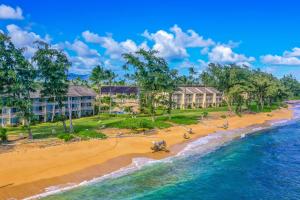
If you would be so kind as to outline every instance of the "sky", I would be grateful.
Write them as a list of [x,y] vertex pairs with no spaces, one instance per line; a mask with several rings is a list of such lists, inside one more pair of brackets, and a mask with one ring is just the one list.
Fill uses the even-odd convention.
[[78,74],[89,74],[94,66],[100,64],[122,75],[123,53],[134,52],[140,48],[157,50],[159,55],[167,60],[171,68],[177,69],[184,74],[189,67],[193,66],[200,72],[204,70],[210,62],[225,64],[236,63],[240,65],[244,64],[255,69],[259,68],[280,78],[285,74],[292,74],[300,81],[300,15],[299,11],[300,1],[294,0],[275,0],[271,1],[255,0],[248,1],[236,0],[197,0],[150,0],[129,0],[125,1],[119,0],[100,1],[92,0],[79,1],[63,0],[45,0],[41,1],[31,0],[0,0],[0,31],[9,35],[16,47],[26,47],[25,56],[30,59],[36,50],[33,41],[40,40],[48,42],[55,48],[59,48],[65,52],[72,63],[70,72]]

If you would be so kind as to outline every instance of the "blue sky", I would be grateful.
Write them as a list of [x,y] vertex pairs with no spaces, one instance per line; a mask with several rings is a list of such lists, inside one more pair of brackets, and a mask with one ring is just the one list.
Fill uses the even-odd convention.
[[232,0],[224,1],[216,0],[198,1],[194,0],[186,1],[160,1],[156,0],[146,1],[121,0],[101,1],[92,0],[80,1],[45,0],[41,1],[28,0],[24,1],[2,0],[0,4],[0,29],[11,36],[14,43],[18,46],[27,48],[26,56],[29,57],[34,53],[35,49],[32,42],[37,39],[45,40],[57,48],[63,49],[68,55],[73,64],[71,71],[75,73],[86,74],[99,62],[121,74],[122,53],[133,51],[140,47],[159,50],[161,56],[166,58],[169,62],[171,67],[179,69],[182,73],[186,72],[187,67],[194,66],[201,72],[209,62],[218,62],[224,64],[235,62],[240,64],[244,64],[270,72],[279,77],[290,72],[300,80],[300,17],[299,10],[300,2],[295,0],[275,1],[260,1],[256,0],[248,1]]

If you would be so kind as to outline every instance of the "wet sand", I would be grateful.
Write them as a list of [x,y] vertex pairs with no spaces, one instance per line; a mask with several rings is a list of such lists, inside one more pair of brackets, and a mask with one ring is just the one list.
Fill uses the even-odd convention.
[[[224,129],[220,128],[227,120],[229,124],[228,130],[243,128],[258,124],[263,124],[269,121],[291,119],[293,115],[292,111],[288,109],[281,109],[270,113],[246,114],[241,117],[237,116],[227,117],[227,119],[215,119],[205,120],[197,124],[184,127],[178,126],[160,130],[156,133],[152,135],[136,135],[113,138],[109,138],[105,140],[94,140],[70,143],[42,148],[18,148],[18,150],[0,154],[0,199],[4,199],[13,198],[20,199],[45,192],[45,188],[52,186],[67,186],[68,183],[77,183],[107,174],[129,165],[134,157],[147,157],[155,159],[161,159],[175,154],[181,150],[189,142],[197,138],[205,136]],[[150,149],[153,141],[158,141],[165,140],[170,150],[169,154],[165,152],[152,153]],[[192,128],[193,132],[188,140],[183,138],[183,134],[187,132],[187,128]]]

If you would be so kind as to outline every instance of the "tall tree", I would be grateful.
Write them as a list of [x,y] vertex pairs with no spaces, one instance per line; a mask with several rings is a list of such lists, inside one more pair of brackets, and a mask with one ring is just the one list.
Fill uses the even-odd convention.
[[[39,74],[39,78],[42,84],[41,94],[43,98],[47,98],[53,102],[53,109],[55,109],[56,101],[58,107],[60,111],[60,120],[62,121],[65,132],[67,132],[67,128],[65,122],[66,118],[62,109],[65,108],[65,103],[68,91],[69,83],[67,76],[69,67],[70,68],[71,64],[68,59],[66,55],[61,51],[51,47],[51,46],[44,42],[38,41],[40,42],[36,42],[38,49],[32,59],[37,66]],[[70,105],[68,105],[69,110],[70,126],[70,133],[73,129],[72,122],[72,110],[70,114]],[[52,113],[53,118],[55,114]]]
[[17,77],[16,75],[15,68],[16,63],[12,53],[13,52],[15,51],[15,48],[9,37],[8,37],[4,34],[0,33],[0,89],[1,101],[0,105],[2,114],[1,115],[1,126],[4,126],[4,110],[5,106],[7,106],[9,98],[10,95],[13,90],[13,87]]
[[167,102],[167,111],[169,118],[170,120],[171,118],[171,114],[173,106],[173,102],[172,97],[175,90],[177,89],[178,85],[178,71],[176,70],[169,70],[166,74],[163,88],[165,92],[166,92],[168,97]]
[[285,87],[289,92],[290,90],[290,95],[288,96],[293,97],[299,97],[300,95],[300,84],[297,80],[293,75],[289,74],[290,75],[286,75],[280,80],[281,82]]
[[97,98],[98,104],[98,109],[100,114],[101,110],[101,89],[104,83],[107,79],[107,73],[103,66],[97,65],[92,71],[90,78],[89,78],[92,83],[97,89],[98,94],[99,94]]
[[[156,107],[155,105],[156,101],[156,97],[163,91],[164,87],[165,76],[169,69],[166,61],[162,58],[157,56],[157,51],[141,49],[134,53],[127,53],[123,55],[126,62],[124,68],[130,73],[128,77],[135,81],[141,89],[140,93],[141,93],[140,97],[142,97],[145,104],[149,110],[153,121],[155,120]],[[129,70],[131,66],[131,70]]]
[[114,72],[110,70],[106,70],[105,73],[106,75],[105,76],[107,80],[108,84],[110,88],[109,97],[109,112],[111,115],[112,109],[112,84],[114,80],[117,76]]
[[6,35],[0,33],[0,85],[1,105],[9,107],[15,107],[18,111],[18,116],[25,121],[25,127],[28,129],[29,139],[32,139],[32,134],[30,126],[33,115],[32,108],[32,100],[30,97],[30,93],[35,91],[35,86],[36,71],[32,66],[26,59],[23,54],[23,49],[17,49],[14,45]]

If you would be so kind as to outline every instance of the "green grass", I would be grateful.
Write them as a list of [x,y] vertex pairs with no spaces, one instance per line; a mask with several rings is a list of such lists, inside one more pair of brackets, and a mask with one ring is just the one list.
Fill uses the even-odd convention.
[[263,110],[259,110],[256,104],[251,104],[250,107],[250,111],[259,113],[260,112],[270,112],[277,109],[281,107],[282,107],[286,106],[282,103],[273,103],[272,105],[268,106],[264,106]]
[[198,121],[200,117],[200,116],[197,115],[193,116],[177,115],[173,115],[170,120],[169,117],[165,116],[159,117],[158,116],[157,121],[161,121],[164,122],[164,121],[169,122],[176,124],[183,125],[189,125],[198,123]]
[[79,132],[73,135],[79,137],[82,139],[90,139],[94,138],[99,139],[105,139],[108,137],[105,134],[98,132],[95,130],[87,130],[89,129],[85,130]]
[[144,129],[163,128],[167,128],[171,126],[171,125],[165,122],[159,120],[155,120],[154,123],[152,120],[143,118],[126,118],[120,121],[116,121],[111,123],[106,124],[106,127],[122,128],[129,129],[137,130],[138,129]]
[[[135,117],[137,118],[132,118],[131,115],[126,114],[114,115],[104,114],[88,117],[77,119],[73,119],[74,133],[70,136],[64,136],[69,134],[65,134],[61,122],[49,123],[43,123],[32,126],[33,139],[41,139],[58,137],[65,140],[70,140],[72,136],[79,137],[82,139],[96,138],[100,138],[104,139],[107,136],[96,131],[102,128],[108,127],[117,128],[122,128],[136,130],[142,129],[145,130],[156,128],[167,128],[172,126],[175,124],[184,125],[197,124],[204,112],[207,112],[209,117],[211,112],[221,112],[228,111],[227,107],[219,107],[215,108],[193,109],[180,110],[180,109],[172,110],[171,119],[169,119],[168,115],[162,110],[158,110],[155,121],[153,122],[149,114],[140,114]],[[258,111],[255,104],[251,104],[251,111],[256,112],[269,112],[282,106],[281,102],[270,106],[266,106],[263,111]],[[28,132],[20,126],[18,127],[7,127],[7,134],[19,134],[21,133],[26,136]],[[69,127],[69,123],[70,122],[66,121],[67,127]]]
[[288,99],[290,100],[300,100],[300,96],[295,96],[290,98]]

